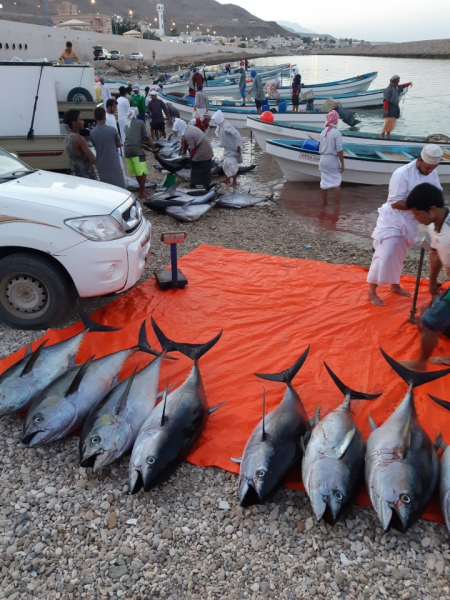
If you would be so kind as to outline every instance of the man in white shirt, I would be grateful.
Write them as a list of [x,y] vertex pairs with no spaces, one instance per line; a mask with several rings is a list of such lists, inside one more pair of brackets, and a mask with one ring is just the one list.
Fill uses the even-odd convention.
[[99,80],[101,92],[101,95],[103,103],[105,109],[106,111],[106,101],[112,97],[110,91],[108,87],[105,83],[104,77],[102,75]]
[[123,85],[119,89],[119,96],[117,100],[118,124],[119,133],[121,138],[122,144],[126,143],[125,142],[125,133],[124,131],[127,119],[127,115],[130,108],[130,103],[126,96],[127,90]]
[[375,250],[367,279],[369,286],[369,300],[375,306],[384,306],[384,301],[377,295],[377,286],[382,285],[389,285],[392,292],[405,296],[410,296],[409,292],[400,287],[400,278],[405,257],[409,248],[415,244],[418,230],[418,224],[414,219],[414,215],[407,209],[406,199],[411,191],[418,185],[426,182],[442,190],[436,170],[443,153],[442,148],[435,144],[429,144],[424,147],[419,158],[401,167],[394,172],[391,177],[387,202],[378,209],[379,216],[372,237],[374,241],[373,245]]
[[[113,127],[118,132],[118,123],[115,116],[118,104],[114,98],[109,98],[106,103],[106,116],[105,114],[106,119],[105,124],[108,126]],[[123,159],[123,141],[122,146],[118,148],[118,152],[121,166],[125,176],[124,166]],[[119,136],[120,138],[120,131]]]
[[[407,207],[419,223],[428,226],[431,241],[429,290],[434,299],[441,291],[438,282],[439,274],[443,266],[447,279],[450,279],[450,211],[444,204],[444,197],[441,190],[430,184],[424,183],[414,188],[406,200]],[[431,308],[424,313],[421,318],[421,351],[418,359],[402,363],[409,368],[418,371],[427,371],[427,361],[437,364],[450,365],[450,356],[443,356],[430,358],[438,342],[438,333],[445,331],[450,327],[450,288],[447,288]]]

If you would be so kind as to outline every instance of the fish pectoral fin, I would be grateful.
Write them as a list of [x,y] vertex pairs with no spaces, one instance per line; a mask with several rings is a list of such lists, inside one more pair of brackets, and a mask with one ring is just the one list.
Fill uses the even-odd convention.
[[230,461],[235,463],[240,464],[242,461],[242,456],[238,457],[230,457]]
[[378,427],[375,422],[370,412],[369,411],[368,421],[369,419],[369,424],[371,428],[372,432],[373,431]]
[[399,449],[402,459],[403,459],[409,446],[410,446],[411,438],[410,426],[411,422],[411,414],[409,414],[405,424],[401,433]]
[[307,431],[302,437],[301,435],[300,441],[303,453],[305,453],[307,445],[311,436],[311,431]]
[[213,407],[210,407],[208,410],[208,415],[210,415],[214,412],[222,407],[226,402],[227,401],[225,401],[220,404]]
[[24,358],[31,355],[33,351],[32,350],[32,345],[31,343],[26,346],[25,351]]
[[82,381],[96,355],[93,355],[84,363],[77,373],[65,395],[67,397],[77,392]]
[[313,427],[319,423],[320,419],[320,403],[318,403],[316,407],[315,413],[313,418],[310,421],[310,426]]
[[354,425],[352,429],[348,431],[339,444],[333,449],[332,456],[338,458],[336,459],[341,459],[344,455],[355,435],[356,431],[356,425]]

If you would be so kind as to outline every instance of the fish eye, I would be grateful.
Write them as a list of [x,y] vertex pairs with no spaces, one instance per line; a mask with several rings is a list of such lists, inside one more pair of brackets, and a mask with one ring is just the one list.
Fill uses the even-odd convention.
[[260,470],[256,471],[256,476],[259,478],[263,478],[265,475],[265,471],[263,470]]
[[409,504],[411,500],[409,495],[407,494],[401,494],[400,496],[400,500],[405,504]]
[[156,460],[155,457],[151,456],[150,455],[147,459],[147,464],[152,465],[154,464]]
[[44,419],[42,415],[36,415],[34,418],[34,420],[36,423],[40,423],[43,422]]
[[341,499],[342,501],[343,497],[342,493],[336,490],[336,491],[333,492],[335,498],[340,501]]
[[96,444],[100,443],[101,439],[100,436],[96,435],[90,438],[92,439],[90,440],[92,444]]

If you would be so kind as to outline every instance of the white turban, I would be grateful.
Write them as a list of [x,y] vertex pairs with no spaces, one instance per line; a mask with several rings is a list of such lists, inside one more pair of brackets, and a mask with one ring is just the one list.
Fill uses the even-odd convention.
[[138,109],[135,107],[130,107],[127,112],[126,122],[126,126],[129,126],[132,120],[137,118],[138,114]]
[[428,164],[433,165],[438,165],[443,155],[443,150],[439,145],[435,144],[428,144],[422,149],[421,156],[422,160]]
[[183,137],[187,126],[185,122],[181,119],[180,118],[176,118],[173,123],[172,128],[173,132],[179,134],[180,137]]
[[224,121],[225,119],[222,111],[220,110],[219,110],[215,112],[216,113],[212,116],[212,120],[215,122],[216,126],[220,126]]

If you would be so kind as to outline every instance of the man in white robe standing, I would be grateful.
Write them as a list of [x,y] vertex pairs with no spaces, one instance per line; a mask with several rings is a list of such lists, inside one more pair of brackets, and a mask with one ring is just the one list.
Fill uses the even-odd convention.
[[232,178],[232,185],[237,185],[237,177],[239,166],[243,161],[242,154],[242,139],[241,135],[234,126],[225,119],[221,110],[217,110],[214,114],[212,118],[216,126],[216,136],[220,138],[221,144],[224,150],[224,159],[222,167],[227,178],[226,183],[229,183]]
[[418,231],[418,225],[413,215],[407,208],[406,199],[411,191],[418,185],[422,183],[429,183],[442,190],[436,169],[443,155],[442,148],[435,144],[428,144],[423,149],[419,158],[399,168],[392,174],[389,186],[388,200],[378,210],[379,215],[375,229],[372,235],[375,252],[373,256],[367,279],[369,286],[369,300],[375,306],[385,306],[384,301],[377,295],[377,286],[382,285],[389,285],[392,292],[408,297],[411,294],[400,286],[400,278],[405,257],[409,248],[415,244]]
[[108,99],[112,98],[111,93],[108,87],[105,83],[104,77],[102,75],[99,80],[102,100],[105,109],[106,111],[106,103]]

